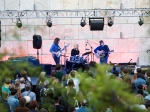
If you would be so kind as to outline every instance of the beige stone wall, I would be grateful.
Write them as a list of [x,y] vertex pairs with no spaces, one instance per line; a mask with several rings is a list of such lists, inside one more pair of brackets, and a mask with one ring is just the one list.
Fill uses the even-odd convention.
[[[70,56],[70,52],[74,44],[77,43],[79,44],[81,53],[87,52],[85,50],[85,43],[87,39],[94,48],[99,45],[98,41],[102,39],[109,45],[110,49],[114,49],[116,51],[109,56],[109,61],[114,62],[128,62],[131,58],[133,62],[137,62],[139,60],[139,65],[150,65],[150,53],[145,52],[150,48],[150,33],[149,29],[150,18],[144,18],[144,25],[140,26],[138,24],[139,18],[135,17],[119,17],[114,19],[114,24],[111,28],[107,26],[107,17],[105,20],[105,26],[103,31],[90,32],[88,25],[81,27],[80,24],[81,19],[75,18],[52,18],[53,26],[50,28],[47,27],[45,21],[47,19],[22,19],[23,25],[22,29],[18,29],[12,21],[11,19],[0,19],[2,23],[2,46],[0,49],[1,53],[6,47],[9,53],[16,54],[17,56],[22,55],[36,56],[36,50],[32,46],[32,36],[35,34],[41,35],[43,40],[43,45],[40,51],[40,59],[41,63],[54,63],[49,52],[49,49],[52,43],[54,38],[57,37],[61,38],[61,47],[66,43],[71,43],[71,46],[68,47],[67,55]],[[33,5],[36,4],[36,10],[47,10],[78,9],[93,9],[97,8],[110,9],[115,9],[120,8],[120,3],[123,3],[123,8],[150,8],[150,0],[0,0],[0,10],[33,10]],[[3,58],[6,61],[9,55]],[[122,32],[122,38],[120,38],[120,32]],[[16,22],[15,18],[13,21]],[[94,60],[98,61],[97,59]],[[87,23],[88,24],[88,20]]]

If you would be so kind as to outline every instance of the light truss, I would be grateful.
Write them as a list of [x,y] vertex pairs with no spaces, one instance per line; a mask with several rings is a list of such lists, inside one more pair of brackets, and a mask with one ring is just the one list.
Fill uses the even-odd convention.
[[95,9],[79,10],[22,10],[24,11],[10,10],[0,11],[0,17],[1,19],[20,18],[51,18],[80,18],[85,17],[83,18],[98,17],[143,17],[141,16],[146,17],[150,16],[150,8],[142,8],[138,9]]

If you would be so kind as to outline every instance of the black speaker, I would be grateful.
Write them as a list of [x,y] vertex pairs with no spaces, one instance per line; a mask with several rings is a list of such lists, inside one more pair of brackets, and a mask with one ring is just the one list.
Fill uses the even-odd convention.
[[41,65],[43,69],[43,71],[45,71],[47,76],[50,76],[52,71],[52,65],[50,64],[43,64]]
[[89,23],[91,32],[92,31],[96,31],[103,30],[104,26],[104,18],[89,18]]
[[40,35],[33,35],[33,48],[38,49],[40,49],[42,46],[42,39]]

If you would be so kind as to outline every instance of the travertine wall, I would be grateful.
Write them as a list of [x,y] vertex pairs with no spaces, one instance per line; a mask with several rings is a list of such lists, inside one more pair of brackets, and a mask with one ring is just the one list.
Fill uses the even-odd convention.
[[[150,48],[149,28],[150,18],[144,18],[144,24],[141,26],[138,25],[139,18],[134,17],[134,18],[129,17],[123,18],[119,17],[114,19],[114,24],[111,28],[107,26],[107,19],[106,17],[104,30],[102,31],[90,32],[88,24],[84,27],[80,27],[80,19],[74,18],[73,19],[69,18],[62,19],[60,18],[52,18],[53,26],[50,28],[47,27],[45,21],[47,19],[22,19],[23,27],[19,29],[15,25],[11,19],[0,19],[2,22],[2,46],[0,49],[1,53],[6,47],[9,53],[15,54],[18,56],[23,55],[36,56],[36,50],[32,46],[32,36],[35,34],[41,35],[43,40],[43,45],[41,50],[39,50],[40,54],[40,59],[41,63],[54,63],[49,52],[49,49],[52,43],[54,38],[57,37],[61,38],[61,47],[66,43],[71,43],[71,46],[68,47],[67,55],[70,56],[70,52],[73,47],[75,43],[78,43],[82,54],[86,52],[85,49],[85,43],[87,39],[94,48],[99,45],[98,41],[102,39],[109,45],[110,49],[114,49],[116,51],[110,55],[109,60],[112,62],[128,62],[131,58],[133,63],[138,61],[140,65],[150,65],[149,53],[145,52]],[[149,0],[0,0],[0,10],[33,10],[33,5],[36,4],[36,10],[47,10],[76,9],[92,9],[96,8],[111,9],[115,9],[120,8],[120,3],[123,3],[123,8],[150,8]],[[10,55],[7,56],[2,59],[7,60]],[[120,38],[120,32],[122,32],[122,38]],[[13,20],[14,22],[17,20]],[[97,59],[94,60],[98,61]],[[62,61],[63,63],[63,58]]]

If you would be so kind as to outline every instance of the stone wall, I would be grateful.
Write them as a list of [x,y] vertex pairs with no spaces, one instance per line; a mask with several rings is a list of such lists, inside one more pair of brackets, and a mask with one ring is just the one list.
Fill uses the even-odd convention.
[[[40,63],[48,63],[55,64],[49,52],[49,49],[55,37],[59,37],[61,39],[60,46],[63,47],[64,43],[68,43],[72,44],[68,48],[67,55],[70,56],[70,52],[73,47],[75,43],[78,43],[82,54],[86,52],[85,49],[85,44],[87,40],[94,48],[99,45],[99,40],[103,39],[106,44],[112,49],[116,51],[110,55],[109,60],[110,61],[115,63],[126,62],[133,58],[132,62],[137,62],[141,65],[150,65],[149,53],[146,52],[150,47],[149,29],[150,25],[150,18],[144,18],[144,24],[141,26],[138,25],[139,17],[119,17],[114,19],[114,25],[111,27],[107,26],[107,17],[105,21],[104,31],[97,31],[91,32],[89,29],[88,21],[86,27],[81,27],[80,24],[81,19],[75,18],[52,18],[53,26],[50,28],[47,27],[45,21],[47,19],[22,19],[23,27],[19,29],[15,25],[16,20],[6,19],[0,19],[2,23],[2,47],[0,48],[0,52],[3,52],[6,48],[10,54],[4,57],[3,56],[3,60],[7,60],[10,55],[14,54],[17,56],[26,56],[24,55],[32,56],[36,56],[36,49],[33,49],[32,40],[33,34],[37,34],[42,36],[43,44],[42,48],[39,50],[40,54]],[[47,10],[78,9],[92,9],[96,8],[111,9],[115,9],[120,8],[120,3],[123,3],[123,8],[150,8],[150,0],[112,0],[74,0],[0,0],[0,10],[33,10],[33,5],[36,4],[36,10]],[[122,38],[120,38],[120,32],[122,32]],[[95,58],[96,62],[98,60]],[[62,61],[63,63],[63,58]]]

